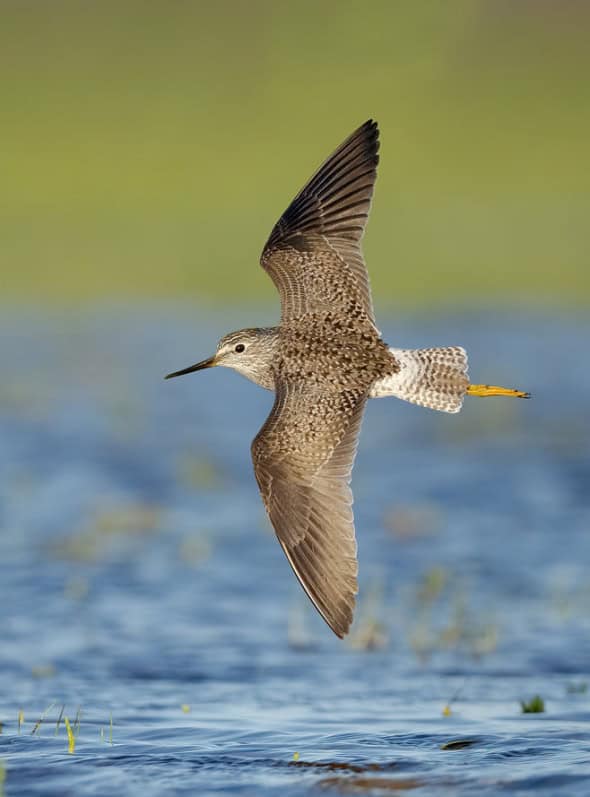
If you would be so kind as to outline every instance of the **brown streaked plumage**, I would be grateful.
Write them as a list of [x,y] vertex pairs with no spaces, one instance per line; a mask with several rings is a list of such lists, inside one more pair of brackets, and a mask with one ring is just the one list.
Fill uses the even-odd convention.
[[448,412],[460,411],[465,394],[529,396],[519,391],[468,384],[466,352],[459,346],[406,351],[387,347],[375,325],[368,275],[360,248],[373,194],[379,147],[377,124],[370,119],[350,136],[307,182],[272,230],[260,261],[277,287],[281,301],[281,322],[279,327],[238,330],[221,338],[215,356],[166,377],[172,377],[218,365],[231,367],[263,387],[276,391],[273,409],[251,446],[254,469],[264,504],[281,545],[302,587],[337,636],[345,636],[352,621],[357,585],[357,562],[350,479],[366,399],[392,395],[423,406]]

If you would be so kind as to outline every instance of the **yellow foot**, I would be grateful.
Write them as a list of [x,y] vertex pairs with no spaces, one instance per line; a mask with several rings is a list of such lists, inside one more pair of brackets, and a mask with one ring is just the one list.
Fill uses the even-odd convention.
[[476,384],[472,384],[468,386],[466,393],[469,395],[481,397],[498,396],[503,396],[523,398],[527,399],[530,398],[530,393],[514,389],[507,388],[499,386]]

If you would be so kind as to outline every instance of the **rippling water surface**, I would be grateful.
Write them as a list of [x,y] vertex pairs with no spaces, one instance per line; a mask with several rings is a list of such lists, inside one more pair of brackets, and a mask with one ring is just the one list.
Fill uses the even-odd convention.
[[[358,616],[349,639],[337,641],[308,604],[266,522],[249,461],[249,443],[269,411],[273,397],[223,368],[166,383],[163,374],[209,355],[219,334],[256,318],[225,318],[177,306],[109,309],[67,317],[6,308],[0,320],[0,667],[0,791],[8,795],[215,795],[393,794],[404,789],[427,795],[590,794],[590,372],[587,354],[590,324],[582,318],[457,316],[381,320],[386,339],[399,346],[463,343],[470,352],[472,380],[530,388],[533,401],[470,399],[457,417],[434,413],[389,399],[369,402],[353,479],[361,576]],[[540,696],[546,711],[524,714],[520,705]],[[69,754],[65,716],[76,739]]]

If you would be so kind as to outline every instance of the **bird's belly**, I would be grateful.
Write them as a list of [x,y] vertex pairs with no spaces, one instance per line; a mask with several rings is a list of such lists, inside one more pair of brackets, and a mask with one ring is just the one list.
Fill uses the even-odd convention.
[[338,316],[309,314],[281,327],[280,357],[277,367],[278,378],[284,380],[304,380],[327,389],[342,390],[368,390],[378,378],[390,373],[393,360],[386,346],[369,323],[361,324],[353,319]]
[[278,365],[278,378],[289,381],[302,379],[311,384],[328,389],[342,390],[355,389],[367,390],[386,374],[390,374],[389,362],[372,350],[367,351],[362,346],[339,344],[318,346],[312,345],[301,353],[285,352]]

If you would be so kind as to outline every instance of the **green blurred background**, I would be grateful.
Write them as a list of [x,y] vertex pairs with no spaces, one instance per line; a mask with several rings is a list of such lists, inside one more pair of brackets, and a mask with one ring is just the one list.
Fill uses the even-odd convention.
[[140,2],[5,0],[0,3],[0,192],[1,288],[3,299],[52,303],[111,298],[188,297],[205,303],[274,299],[273,287],[257,264],[260,250],[275,220],[319,162],[366,117],[376,117],[382,129],[382,158],[375,202],[365,245],[378,306],[532,303],[567,307],[589,303],[590,119],[590,3],[567,0],[425,0],[354,2],[180,1]]

